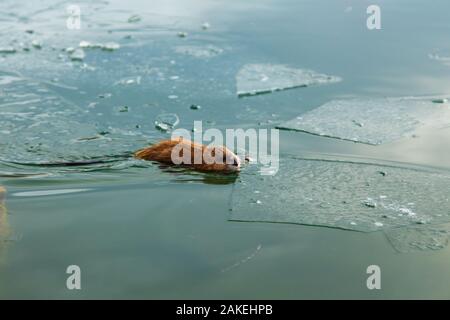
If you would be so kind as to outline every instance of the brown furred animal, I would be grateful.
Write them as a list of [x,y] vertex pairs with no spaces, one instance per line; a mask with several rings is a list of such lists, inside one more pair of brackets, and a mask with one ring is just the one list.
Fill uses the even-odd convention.
[[223,146],[206,146],[202,144],[195,143],[189,140],[180,138],[175,140],[163,140],[156,144],[138,151],[134,155],[136,158],[145,160],[154,161],[165,164],[187,166],[199,171],[230,173],[239,171],[241,163],[239,157],[227,148]]

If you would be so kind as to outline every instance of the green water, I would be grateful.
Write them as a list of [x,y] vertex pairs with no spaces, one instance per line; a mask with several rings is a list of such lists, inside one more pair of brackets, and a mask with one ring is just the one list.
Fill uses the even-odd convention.
[[[335,298],[450,298],[449,246],[441,250],[397,253],[382,232],[364,233],[317,227],[285,224],[229,221],[230,197],[235,181],[216,176],[183,172],[168,172],[152,164],[145,164],[128,159],[127,153],[169,135],[154,128],[154,120],[160,113],[176,113],[180,119],[179,127],[190,129],[196,119],[218,129],[273,127],[331,100],[353,96],[375,97],[444,94],[450,91],[449,65],[429,58],[429,53],[450,57],[448,4],[442,0],[430,5],[424,1],[378,1],[382,15],[382,29],[370,31],[366,28],[366,4],[359,1],[206,1],[200,0],[79,2],[82,23],[80,31],[66,29],[66,6],[71,3],[48,1],[22,5],[10,0],[0,3],[0,47],[15,46],[17,53],[0,54],[0,77],[16,77],[16,82],[2,81],[0,112],[32,107],[36,114],[52,114],[52,122],[33,127],[38,119],[28,116],[22,121],[1,115],[0,124],[0,182],[8,191],[1,223],[10,233],[0,244],[0,298]],[[294,132],[280,131],[280,155],[337,154],[450,170],[449,129],[445,129],[422,132],[418,139],[406,139],[379,146],[372,146]],[[239,99],[236,95],[235,74],[247,63],[284,64],[342,77],[343,81],[329,85],[295,89]],[[96,42],[117,42],[121,48],[112,52],[88,48],[83,62],[73,61],[61,49],[78,46],[81,40]],[[17,164],[93,159],[112,161],[93,166],[55,167]],[[366,268],[373,264],[381,266],[382,290],[368,290]],[[79,265],[82,273],[82,290],[66,289],[68,265]],[[196,57],[176,50],[180,46],[213,47],[222,49],[217,55]],[[106,134],[95,140],[77,142],[72,139],[96,136],[101,132]],[[16,104],[2,100],[6,93],[13,94]],[[47,190],[69,190],[77,192],[56,195]],[[129,23],[127,18],[138,13],[141,21]],[[42,49],[32,47],[31,40],[41,40]],[[190,110],[192,104],[202,105],[200,110]],[[211,28],[201,29],[203,22],[209,22]],[[177,37],[178,32],[187,32],[186,38]],[[62,106],[66,111],[59,114],[54,111]],[[123,83],[134,78],[138,83]],[[111,97],[98,97],[109,92]]]

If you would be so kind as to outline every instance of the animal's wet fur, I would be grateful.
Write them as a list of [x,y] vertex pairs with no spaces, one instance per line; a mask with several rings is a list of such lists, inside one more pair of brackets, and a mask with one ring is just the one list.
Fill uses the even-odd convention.
[[[179,165],[191,168],[198,171],[213,172],[230,173],[239,171],[240,167],[240,159],[230,150],[223,146],[206,146],[202,144],[195,143],[189,140],[179,138],[181,139],[167,140],[163,140],[156,144],[138,151],[133,155],[139,159],[158,162],[167,165]],[[183,157],[185,150],[190,150],[189,162],[178,164],[174,163],[172,152],[175,152],[179,157]],[[207,154],[211,155],[216,160],[207,162],[206,157]],[[200,159],[195,158],[200,155]]]

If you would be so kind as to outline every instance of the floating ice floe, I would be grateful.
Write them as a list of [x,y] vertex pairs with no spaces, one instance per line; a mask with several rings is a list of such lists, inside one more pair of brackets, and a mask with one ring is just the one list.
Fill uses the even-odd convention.
[[266,93],[300,87],[304,87],[316,85],[333,83],[341,81],[340,77],[318,73],[312,70],[292,68],[284,65],[264,64],[247,64],[239,70],[236,76],[237,88],[237,92],[238,96],[246,96]]
[[443,56],[439,54],[431,54],[431,53],[427,56],[432,60],[434,60],[442,63],[447,66],[450,66],[450,56]]
[[[413,238],[415,233],[433,232],[437,225],[450,222],[450,202],[447,190],[450,183],[450,174],[419,169],[364,163],[323,160],[312,160],[292,158],[282,158],[278,173],[272,176],[261,176],[250,168],[241,174],[240,181],[234,186],[230,219],[236,221],[252,221],[286,223],[320,226],[366,232],[386,230],[394,245],[398,248],[403,236]],[[442,239],[448,236],[449,231],[437,233]],[[422,236],[420,241],[426,241],[426,237]],[[420,227],[423,232],[414,230]],[[403,230],[409,234],[403,234]],[[407,239],[411,242],[415,239]],[[432,245],[428,243],[422,246]]]
[[79,48],[77,49],[76,49],[72,52],[71,52],[69,56],[71,60],[76,61],[82,61],[85,57],[86,55],[83,49]]
[[438,98],[431,101],[434,103],[439,103],[443,104],[444,103],[448,103],[448,99],[446,98]]
[[445,117],[441,116],[448,112],[448,105],[439,105],[430,100],[414,98],[379,98],[377,99],[363,99],[333,100],[296,118],[280,124],[278,128],[305,132],[318,135],[376,145],[394,141],[404,137],[411,137],[421,125],[439,126],[445,124]]
[[172,113],[165,113],[158,115],[155,121],[155,128],[156,128],[161,131],[166,132],[171,131],[174,127],[178,125],[179,121],[179,117],[176,114]]
[[450,224],[442,224],[440,225],[420,225],[401,228],[395,228],[388,230],[385,232],[388,239],[396,250],[403,253],[426,250],[437,250],[445,248],[447,246],[450,233]]
[[16,49],[13,47],[9,46],[7,47],[0,47],[0,54],[11,54],[16,52]]
[[131,16],[130,16],[127,21],[129,22],[127,23],[135,23],[141,21],[141,17],[139,15],[135,14]]
[[202,46],[191,45],[187,45],[185,46],[178,46],[174,49],[176,53],[188,55],[192,56],[196,58],[211,58],[219,55],[223,53],[224,50],[218,47],[212,45]]
[[42,47],[42,43],[38,40],[33,40],[31,43],[33,47],[37,49],[41,49]]
[[79,43],[79,47],[81,48],[92,49],[100,49],[104,51],[114,51],[119,49],[120,47],[120,45],[119,44],[114,42],[100,43],[92,43],[88,41],[82,41]]
[[109,43],[105,43],[102,47],[102,50],[107,51],[112,51],[116,50],[120,48],[120,45],[118,43],[112,42],[107,42]]
[[115,85],[139,85],[141,82],[141,76],[133,76],[129,77],[123,78],[116,82],[115,81]]

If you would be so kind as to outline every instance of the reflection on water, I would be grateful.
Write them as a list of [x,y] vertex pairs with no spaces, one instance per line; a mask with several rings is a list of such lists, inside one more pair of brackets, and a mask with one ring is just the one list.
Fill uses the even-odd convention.
[[9,237],[11,233],[9,224],[8,219],[8,215],[5,201],[6,199],[6,189],[2,186],[0,186],[0,266],[3,261],[4,261],[6,253],[6,248],[8,244],[9,240]]

